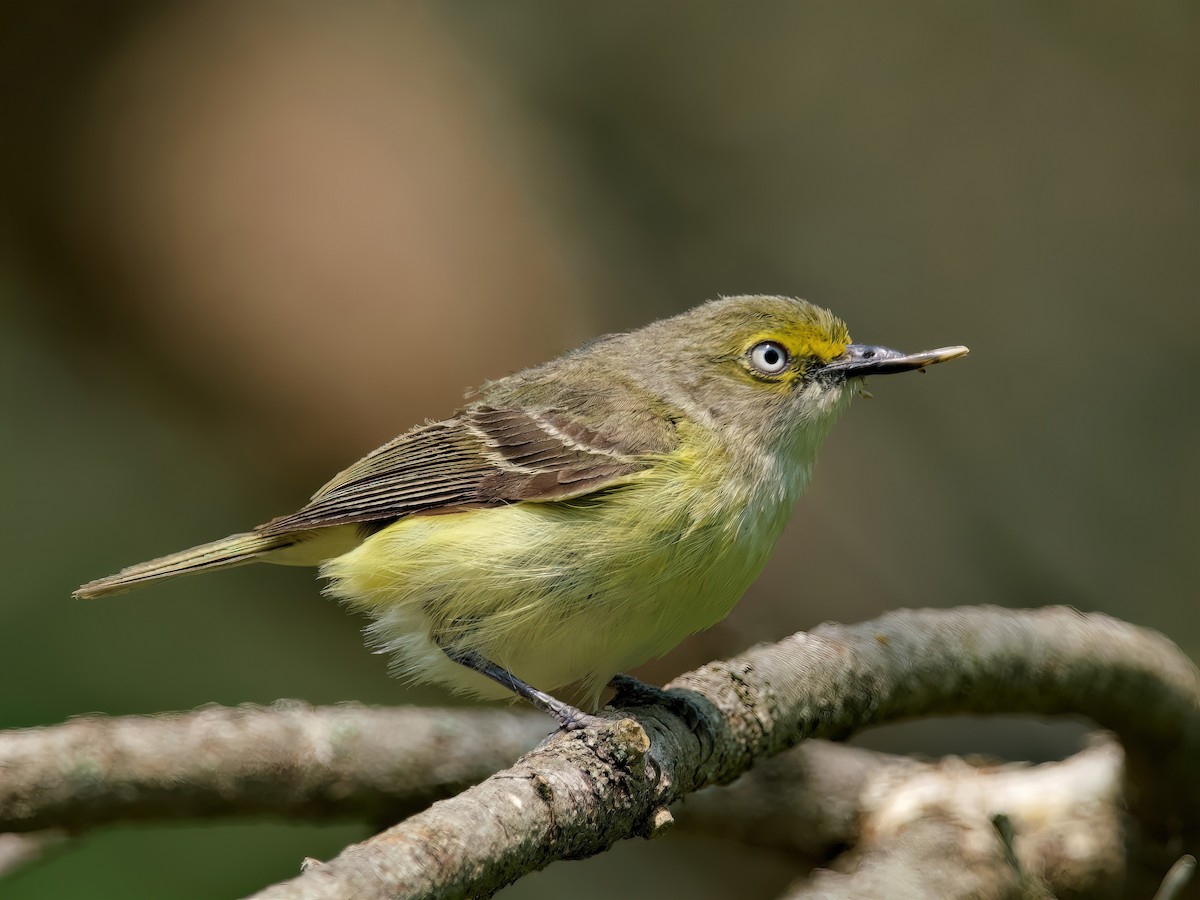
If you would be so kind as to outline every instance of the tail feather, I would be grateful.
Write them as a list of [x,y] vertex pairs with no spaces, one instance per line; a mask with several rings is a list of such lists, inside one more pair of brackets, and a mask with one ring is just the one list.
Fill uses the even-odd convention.
[[114,575],[84,584],[72,594],[75,598],[90,599],[121,593],[134,588],[183,575],[241,565],[252,562],[266,553],[287,547],[295,542],[295,537],[287,535],[266,536],[251,532],[239,534],[126,568]]

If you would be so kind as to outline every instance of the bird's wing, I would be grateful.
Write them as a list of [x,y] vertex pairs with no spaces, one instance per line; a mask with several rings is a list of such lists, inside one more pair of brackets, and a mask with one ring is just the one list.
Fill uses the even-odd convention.
[[563,412],[474,406],[451,419],[418,427],[382,446],[336,476],[297,512],[271,520],[255,529],[259,535],[272,536],[340,524],[391,521],[405,516],[502,505],[520,501],[545,501],[567,499],[611,486],[652,464],[650,453],[668,451],[675,441],[661,433],[648,445],[644,431],[633,437],[619,422],[605,430],[589,427]]

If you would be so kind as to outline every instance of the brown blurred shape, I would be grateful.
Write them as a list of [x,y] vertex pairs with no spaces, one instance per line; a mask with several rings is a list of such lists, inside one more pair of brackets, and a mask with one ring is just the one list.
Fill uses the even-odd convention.
[[347,460],[426,417],[451,412],[466,387],[559,351],[580,336],[566,278],[451,48],[419,8],[413,5],[219,2],[173,6],[144,22],[114,53],[87,98],[69,159],[68,234],[80,254],[116,276],[111,298],[118,320],[131,320],[162,358],[278,434],[268,442],[299,459]]

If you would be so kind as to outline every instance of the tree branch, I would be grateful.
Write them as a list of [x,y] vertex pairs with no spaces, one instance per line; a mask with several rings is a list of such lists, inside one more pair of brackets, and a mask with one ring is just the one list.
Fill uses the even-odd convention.
[[857,839],[853,851],[838,861],[837,872],[825,871],[794,885],[785,898],[926,897],[1114,897],[1125,877],[1125,843],[1122,752],[1116,744],[1104,740],[1062,762],[1039,765],[970,766],[957,759],[880,770],[863,788]]
[[512,767],[309,870],[256,896],[263,898],[467,897],[489,893],[557,859],[594,855],[629,835],[653,836],[671,824],[668,804],[706,785],[730,781],[763,759],[811,736],[841,738],[863,727],[923,715],[959,713],[1080,713],[1119,733],[1126,747],[1134,789],[1132,806],[1153,829],[1197,829],[1199,785],[1190,770],[1200,751],[1200,672],[1164,637],[1105,617],[1059,608],[1020,612],[989,608],[898,611],[859,626],[827,625],[690,673],[671,683],[672,701],[622,711],[634,716],[594,729],[559,735]]
[[[668,695],[649,694],[627,712],[635,718],[555,739],[488,781],[263,894],[270,897],[466,896],[488,892],[556,859],[596,854],[625,836],[658,834],[672,823],[667,804],[707,784],[729,781],[764,757],[808,736],[844,736],[858,728],[918,715],[961,712],[1081,712],[1120,732],[1132,765],[1131,809],[1159,833],[1196,834],[1200,820],[1194,771],[1200,727],[1200,676],[1182,654],[1161,636],[1100,616],[1060,609],[1020,612],[991,609],[897,612],[857,627],[828,625],[681,677]],[[116,820],[266,813],[389,821],[462,789],[510,761],[551,727],[542,716],[494,710],[367,709],[355,706],[317,709],[283,702],[271,708],[205,709],[185,715],[77,720],[52,728],[0,733],[0,831],[65,827],[73,831]],[[808,743],[802,752],[766,765],[734,787],[696,796],[685,809],[696,828],[721,817],[725,833],[788,835],[789,845],[814,857],[842,844],[858,843],[860,877],[931,847],[915,830],[892,830],[888,848],[859,829],[879,817],[866,802],[879,784],[919,783],[923,764],[847,748]],[[1032,833],[1017,817],[1016,848]],[[1015,858],[1053,860],[1053,854],[1018,852]],[[989,837],[990,860],[1005,846]],[[934,781],[949,784],[951,773],[941,770]]]
[[63,828],[74,831],[117,821],[190,818],[264,813],[309,818],[354,817],[374,822],[392,821],[456,793],[507,765],[545,736],[552,724],[542,715],[501,710],[373,709],[352,705],[315,709],[292,700],[269,707],[207,708],[191,713],[146,717],[84,717],[53,727],[0,732],[0,832]]
[[686,797],[677,809],[679,829],[789,852],[814,862],[825,861],[838,851],[858,842],[866,801],[875,783],[899,781],[910,774],[926,771],[930,765],[909,758],[814,739],[762,763],[729,785],[712,786]]

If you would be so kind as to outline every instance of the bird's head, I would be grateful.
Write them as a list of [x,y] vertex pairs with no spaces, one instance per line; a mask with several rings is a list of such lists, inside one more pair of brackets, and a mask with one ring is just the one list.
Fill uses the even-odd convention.
[[718,299],[634,333],[641,347],[643,360],[658,358],[656,383],[660,390],[687,411],[756,441],[804,445],[814,451],[840,413],[855,395],[863,392],[864,377],[910,371],[966,355],[967,347],[955,346],[910,355],[886,347],[852,343],[846,325],[829,311],[802,300],[775,296],[740,296]]

